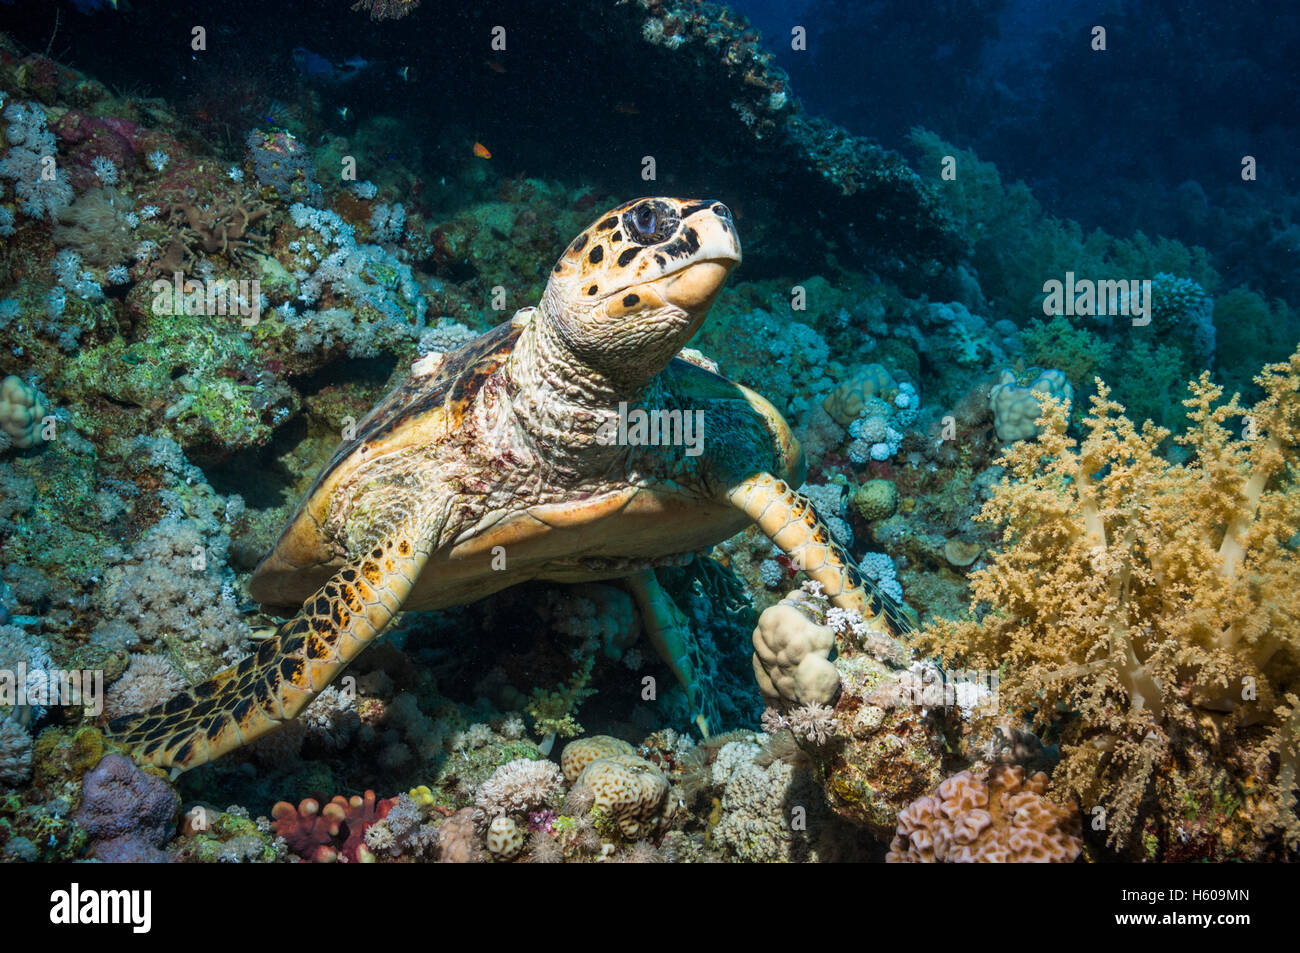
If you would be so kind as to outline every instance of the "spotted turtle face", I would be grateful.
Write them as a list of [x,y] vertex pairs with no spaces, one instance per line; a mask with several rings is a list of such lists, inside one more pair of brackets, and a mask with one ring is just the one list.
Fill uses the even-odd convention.
[[718,201],[653,197],[634,200],[609,211],[577,237],[554,265],[546,291],[545,310],[554,318],[563,340],[598,369],[621,368],[620,376],[639,366],[649,378],[658,372],[696,332],[731,269],[741,261],[740,244],[730,211]]

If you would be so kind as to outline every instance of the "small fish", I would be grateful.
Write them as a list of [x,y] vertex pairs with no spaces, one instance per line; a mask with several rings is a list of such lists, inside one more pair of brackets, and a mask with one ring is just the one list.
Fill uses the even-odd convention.
[[481,143],[476,141],[473,145],[473,153],[476,157],[484,159],[490,159],[492,155],[488,148]]
[[638,107],[633,103],[629,102],[619,101],[614,104],[613,108],[615,112],[626,115],[634,116],[639,115],[640,111]]
[[349,117],[349,108],[346,106],[342,106],[337,110],[338,114],[342,120],[346,121]]
[[292,58],[296,67],[307,82],[327,86],[339,86],[350,82],[379,64],[357,56],[348,57],[343,63],[336,65],[328,59],[303,47],[297,47],[292,52]]
[[505,65],[498,60],[484,60],[484,65],[495,72],[503,75],[506,71]]
[[402,66],[396,71],[399,78],[406,82],[411,82],[411,68],[408,66]]

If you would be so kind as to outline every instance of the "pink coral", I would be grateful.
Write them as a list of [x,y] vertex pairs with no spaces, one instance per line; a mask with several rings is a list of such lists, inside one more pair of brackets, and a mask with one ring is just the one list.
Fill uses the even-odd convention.
[[295,807],[287,802],[278,802],[272,809],[273,826],[276,833],[284,838],[293,852],[304,859],[313,862],[369,862],[375,859],[365,841],[365,832],[370,826],[384,819],[397,802],[396,798],[379,800],[371,789],[363,795],[347,798],[336,796],[322,807],[316,799],[306,797]]
[[897,832],[886,859],[890,863],[1073,862],[1082,848],[1079,812],[1044,799],[1048,778],[1041,771],[1026,780],[1021,766],[997,765],[986,779],[966,770],[941,782],[934,795],[920,798],[899,814]]

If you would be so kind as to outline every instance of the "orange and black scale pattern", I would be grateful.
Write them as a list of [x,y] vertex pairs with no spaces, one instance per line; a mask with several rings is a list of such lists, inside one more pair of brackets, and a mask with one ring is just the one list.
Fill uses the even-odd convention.
[[405,536],[383,540],[357,561],[341,570],[308,600],[294,618],[285,623],[248,658],[148,712],[114,720],[107,726],[109,739],[129,749],[138,761],[172,769],[175,774],[200,766],[271,731],[298,715],[389,623],[412,588],[429,555],[427,542]]
[[763,474],[739,484],[729,495],[732,503],[747,514],[791,560],[794,566],[822,585],[824,593],[835,606],[857,610],[868,623],[883,619],[891,635],[898,637],[910,631],[914,626],[902,608],[861,575],[851,555],[836,541],[808,498],[770,474]]

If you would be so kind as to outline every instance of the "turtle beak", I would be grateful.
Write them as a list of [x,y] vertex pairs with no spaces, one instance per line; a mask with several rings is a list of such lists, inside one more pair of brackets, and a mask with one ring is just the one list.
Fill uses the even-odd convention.
[[722,260],[706,260],[693,263],[670,277],[662,295],[669,303],[689,313],[695,313],[709,308],[721,289],[731,269],[737,262]]
[[710,202],[707,206],[682,220],[682,234],[693,233],[698,246],[689,263],[669,276],[663,288],[663,296],[669,303],[690,313],[705,311],[710,307],[732,268],[739,264],[742,258],[740,245],[729,209],[720,202]]

